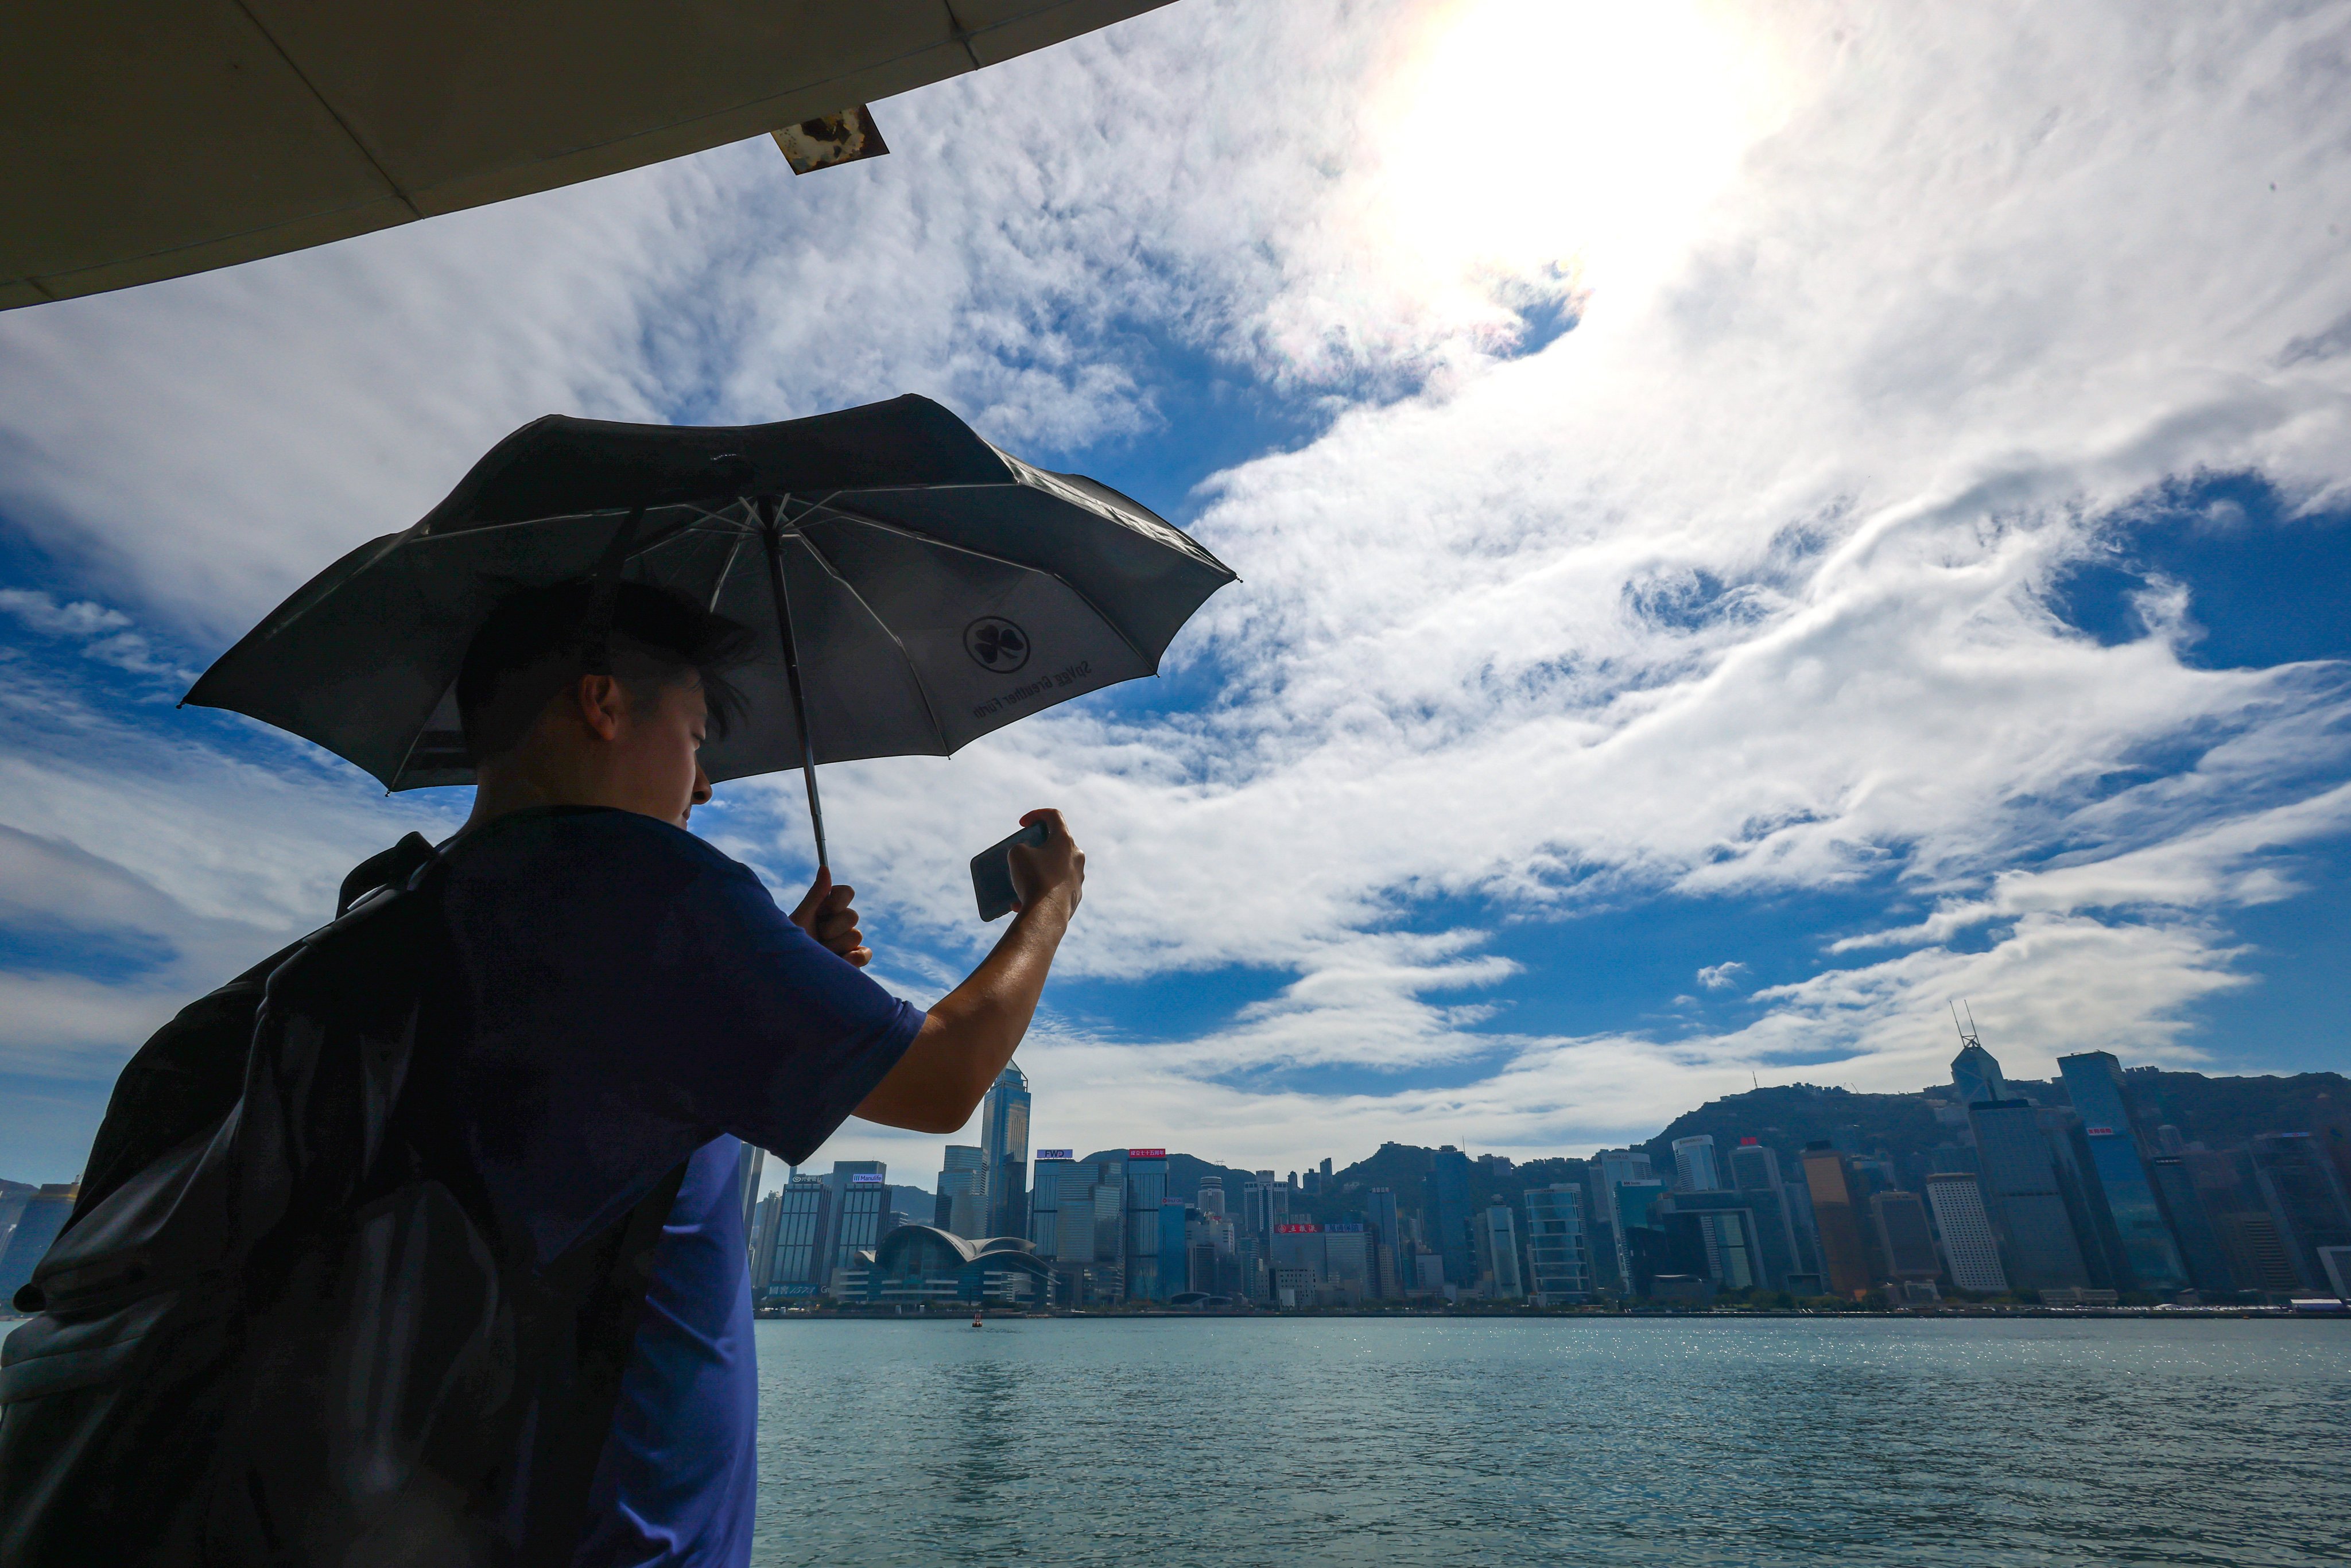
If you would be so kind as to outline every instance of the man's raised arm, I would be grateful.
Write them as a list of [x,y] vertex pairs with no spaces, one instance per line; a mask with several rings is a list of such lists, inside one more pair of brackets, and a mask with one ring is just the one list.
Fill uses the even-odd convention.
[[1012,881],[1020,903],[1011,925],[987,957],[963,983],[935,1005],[900,1061],[858,1106],[855,1114],[867,1120],[929,1134],[950,1134],[964,1125],[1019,1045],[1038,1004],[1054,955],[1081,897],[1085,862],[1057,810],[1039,810],[1024,815],[1021,825],[1045,822],[1050,835],[1042,846],[1016,845],[1010,852]]

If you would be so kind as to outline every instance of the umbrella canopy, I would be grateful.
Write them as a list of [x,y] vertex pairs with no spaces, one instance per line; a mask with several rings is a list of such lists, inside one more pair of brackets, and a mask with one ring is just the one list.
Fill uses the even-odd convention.
[[452,689],[471,637],[495,604],[514,590],[602,573],[672,590],[754,629],[762,653],[737,674],[748,716],[702,752],[713,781],[830,761],[952,753],[975,738],[1056,703],[1155,671],[1162,653],[1190,614],[1235,575],[1202,547],[1134,501],[1086,477],[1043,472],[992,446],[936,402],[910,396],[803,420],[740,428],[640,425],[549,416],[502,440],[420,523],[357,548],[290,597],[203,674],[183,701],[246,714],[324,746],[395,789],[472,782]]

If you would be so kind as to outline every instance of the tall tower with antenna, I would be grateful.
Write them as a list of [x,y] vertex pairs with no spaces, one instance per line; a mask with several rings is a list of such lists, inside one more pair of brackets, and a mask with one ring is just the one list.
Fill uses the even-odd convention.
[[1960,1022],[1959,1004],[1952,1004],[1952,1016],[1962,1047],[1950,1064],[1952,1082],[1963,1104],[1985,1103],[2011,1098],[1999,1062],[1980,1043],[1970,1007],[1964,1025]]

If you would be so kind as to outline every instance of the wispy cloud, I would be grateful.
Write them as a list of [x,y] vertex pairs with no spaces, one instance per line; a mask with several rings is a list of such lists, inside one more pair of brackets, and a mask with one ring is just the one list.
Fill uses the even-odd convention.
[[[1173,1040],[1144,1012],[1086,1030],[1061,1018],[1029,1049],[1053,1142],[1108,1144],[1137,1128],[1259,1164],[1405,1134],[1531,1150],[1624,1136],[1754,1075],[1913,1087],[1949,1055],[1943,998],[1965,991],[2022,1071],[2086,1042],[2188,1061],[2195,1008],[2246,981],[2231,913],[2293,894],[2296,856],[2344,835],[2346,691],[2331,667],[2201,668],[2192,589],[2144,589],[2138,637],[2101,644],[2058,614],[2056,586],[2193,475],[2257,471],[2303,509],[2351,497],[2351,357],[2330,350],[2351,309],[2338,234],[2351,169],[2335,132],[2351,23],[2325,7],[2085,5],[2026,14],[1819,4],[1748,16],[1709,7],[1185,2],[1103,35],[884,105],[894,157],[792,182],[759,144],[197,279],[0,317],[0,508],[88,587],[0,601],[37,636],[217,646],[340,549],[414,519],[506,429],[548,410],[708,422],[782,417],[911,389],[945,398],[996,438],[1105,473],[1207,443],[1186,421],[1283,422],[1179,505],[1243,578],[1175,649],[1165,688],[1088,702],[988,738],[961,756],[829,769],[833,841],[909,952],[896,973],[939,987],[977,950],[960,868],[1019,809],[1058,800],[1084,832],[1095,871],[1067,969],[1110,983],[1256,971],[1267,998]],[[65,742],[28,758],[0,817],[41,839],[137,864],[187,915],[295,930],[341,868],[399,828],[355,783],[272,782],[234,747],[109,738],[117,771],[81,769]],[[1818,972],[1790,979],[1741,946],[1689,953],[1656,998],[1698,981],[1677,1021],[1580,1034],[1526,1027],[1529,1007],[1587,983],[1505,955],[1502,934],[1696,904],[1746,907],[1834,889],[1877,913],[1818,936]],[[708,830],[780,879],[806,871],[795,782],[737,786]],[[1528,84],[1520,48],[1591,78],[1576,96]],[[268,875],[185,842],[267,844]]]

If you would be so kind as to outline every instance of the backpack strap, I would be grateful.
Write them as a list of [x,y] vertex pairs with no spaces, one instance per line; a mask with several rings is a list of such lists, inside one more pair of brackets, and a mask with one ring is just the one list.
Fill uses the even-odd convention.
[[364,896],[382,887],[401,885],[436,856],[434,847],[419,833],[410,832],[390,848],[364,860],[349,873],[340,887],[335,916],[340,919]]

